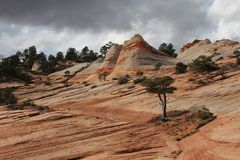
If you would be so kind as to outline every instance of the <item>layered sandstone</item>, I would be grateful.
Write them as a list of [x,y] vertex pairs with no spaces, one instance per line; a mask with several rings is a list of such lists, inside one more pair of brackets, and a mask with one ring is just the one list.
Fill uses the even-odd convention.
[[211,41],[207,39],[205,40],[196,40],[191,43],[186,44],[180,51],[180,52],[177,58],[185,62],[189,62],[194,59],[201,55],[204,55],[209,56],[214,54],[216,55],[220,55],[224,57],[230,56],[234,51],[235,50],[240,48],[240,43],[236,41],[229,40],[227,39],[219,40],[213,43],[209,42]]
[[174,64],[175,59],[174,58],[169,56],[164,53],[157,50],[148,44],[143,38],[143,37],[138,34],[136,34],[129,40],[124,42],[124,43],[115,67],[111,75],[112,77],[122,75],[128,72],[129,73],[136,73],[137,70],[149,71],[154,69],[154,65],[160,63],[163,65],[169,65]]

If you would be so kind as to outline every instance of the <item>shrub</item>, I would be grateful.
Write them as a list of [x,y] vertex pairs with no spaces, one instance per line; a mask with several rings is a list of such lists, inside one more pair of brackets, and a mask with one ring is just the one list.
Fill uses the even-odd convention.
[[178,74],[185,73],[187,70],[188,66],[185,64],[181,62],[178,62],[176,65],[175,69]]
[[205,108],[198,110],[197,111],[197,117],[202,120],[205,120],[213,117],[213,113],[212,113],[208,110],[210,109]]
[[143,72],[139,70],[136,72],[137,77],[138,76],[142,76],[143,74]]
[[166,43],[162,43],[159,47],[159,51],[161,51],[168,54],[169,55],[175,57],[177,57],[177,53],[176,55],[175,50],[172,44],[171,43],[167,44]]
[[66,77],[69,76],[70,76],[70,71],[66,70],[68,71],[65,71],[64,73]]
[[127,77],[123,76],[124,77],[120,77],[118,80],[118,84],[120,84],[120,85],[128,83],[128,81],[129,81]]
[[144,76],[142,77],[141,77],[134,79],[133,83],[136,84],[144,82],[146,79],[146,77]]
[[239,66],[240,64],[240,58],[239,56],[236,60],[236,62]]
[[91,88],[92,89],[96,88],[98,86],[96,85],[92,85]]
[[155,71],[156,71],[160,69],[162,65],[161,63],[159,63],[155,64],[154,72]]
[[237,55],[235,56],[240,56],[240,51],[238,50],[234,50],[233,54]]
[[208,56],[202,55],[200,56],[194,60],[191,62],[193,63],[189,63],[188,66],[189,66],[191,70],[199,72],[211,72],[219,69],[218,65],[216,64],[214,64],[216,63],[212,61],[212,56]]
[[9,106],[13,106],[17,103],[17,99],[12,92],[16,89],[14,88],[10,87],[12,88],[7,87],[7,88],[0,89],[0,104]]

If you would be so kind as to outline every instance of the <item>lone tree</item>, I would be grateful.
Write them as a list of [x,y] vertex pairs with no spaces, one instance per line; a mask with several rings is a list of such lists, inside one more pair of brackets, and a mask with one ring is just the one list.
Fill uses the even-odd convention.
[[146,86],[146,90],[150,93],[154,93],[158,95],[159,100],[163,110],[163,116],[162,120],[165,121],[168,119],[166,110],[167,108],[167,104],[168,100],[167,98],[167,94],[173,94],[176,89],[177,88],[170,86],[173,84],[174,80],[172,77],[168,76],[164,76],[162,77],[157,77],[153,79],[149,79],[145,81],[144,85]]

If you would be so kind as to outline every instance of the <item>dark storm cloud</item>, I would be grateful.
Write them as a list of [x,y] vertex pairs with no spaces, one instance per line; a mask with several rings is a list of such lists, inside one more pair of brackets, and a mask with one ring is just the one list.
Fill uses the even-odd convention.
[[[18,40],[18,46],[25,46],[29,42],[39,44],[46,48],[53,47],[47,45],[47,42],[52,42],[56,45],[63,46],[60,42],[54,42],[57,41],[53,32],[67,32],[61,36],[62,40],[71,40],[70,36],[79,35],[87,33],[91,34],[90,38],[81,40],[87,44],[95,42],[94,35],[103,41],[97,41],[103,43],[106,34],[116,33],[129,36],[129,33],[137,33],[144,34],[155,47],[161,42],[165,41],[174,43],[178,48],[186,42],[190,40],[194,37],[197,38],[207,33],[212,29],[212,25],[209,21],[206,15],[207,14],[206,10],[209,4],[209,0],[124,0],[0,0],[0,34],[0,43],[3,42],[6,45],[4,38],[7,37],[11,39],[11,35],[15,35],[14,40],[12,37],[12,41]],[[41,35],[40,29],[52,31],[47,40],[42,37],[44,42],[41,42],[35,37]],[[23,37],[30,37],[23,44],[21,41]],[[116,35],[112,42],[119,38]],[[0,50],[4,46],[0,44]],[[31,39],[34,34],[36,36]],[[8,27],[12,25],[15,27]],[[74,42],[74,36],[72,40]]]
[[0,19],[12,23],[16,23],[26,25],[40,25],[53,27],[57,29],[68,28],[83,30],[88,29],[95,31],[102,30],[102,29],[127,30],[132,29],[132,23],[135,21],[141,21],[144,23],[152,19],[157,19],[166,21],[171,23],[181,30],[194,30],[200,26],[205,26],[206,24],[205,14],[200,7],[204,5],[204,0],[197,1],[185,0],[168,0],[170,1],[162,0],[67,0],[69,1],[63,0],[0,0]]

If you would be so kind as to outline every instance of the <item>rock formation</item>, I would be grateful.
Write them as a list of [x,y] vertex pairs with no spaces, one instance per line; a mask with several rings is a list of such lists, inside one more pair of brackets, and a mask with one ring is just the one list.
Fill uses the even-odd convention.
[[145,41],[144,41],[143,37],[138,34],[135,34],[131,39],[124,42],[123,46],[118,48],[117,50],[113,48],[114,49],[109,51],[111,51],[115,50],[116,51],[114,54],[110,52],[111,54],[109,55],[117,55],[119,54],[117,61],[114,58],[114,62],[111,63],[116,65],[114,67],[112,72],[109,77],[119,76],[127,73],[130,74],[134,73],[135,74],[137,70],[148,71],[153,70],[155,64],[160,63],[163,65],[167,65],[174,64],[175,60],[175,58],[169,56],[164,53],[159,51],[151,46]]
[[114,68],[115,67],[120,53],[122,48],[122,45],[114,44],[109,50],[101,66],[98,70],[98,72],[106,72],[111,73]]
[[177,58],[181,60],[182,61],[187,63],[201,55],[205,55],[209,56],[214,54],[216,55],[218,54],[224,57],[231,55],[236,49],[240,48],[240,43],[236,41],[232,41],[227,39],[219,40],[213,43],[209,42],[211,41],[207,39],[205,40],[195,40],[191,43],[187,43],[183,48],[181,48],[180,52]]
[[41,71],[40,70],[41,65],[39,61],[35,61],[31,69],[31,71],[37,72]]

